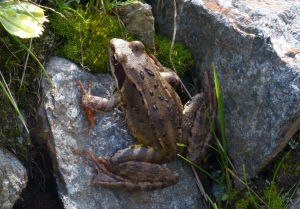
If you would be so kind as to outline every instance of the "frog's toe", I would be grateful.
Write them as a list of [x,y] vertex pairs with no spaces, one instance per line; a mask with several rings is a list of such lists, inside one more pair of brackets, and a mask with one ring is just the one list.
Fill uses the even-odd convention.
[[90,182],[93,184],[100,184],[102,185],[106,183],[111,184],[118,182],[118,181],[109,175],[106,174],[102,172],[103,171],[98,169],[98,173],[95,179]]
[[99,160],[96,155],[92,152],[88,150],[84,150],[84,153],[88,154],[91,158],[92,160],[96,165],[99,171],[100,170],[104,172],[107,171],[107,170],[104,163],[102,162],[105,161],[103,158],[99,158]]

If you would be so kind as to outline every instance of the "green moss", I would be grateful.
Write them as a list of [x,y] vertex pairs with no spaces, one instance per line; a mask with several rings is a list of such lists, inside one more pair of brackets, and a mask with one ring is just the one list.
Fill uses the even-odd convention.
[[[91,11],[87,12],[83,8],[79,7],[75,10],[85,19],[85,21],[78,15],[74,13],[66,13],[66,19],[62,18],[59,14],[54,13],[49,16],[53,29],[60,39],[61,44],[57,45],[54,54],[68,58],[77,64],[81,64],[83,54],[83,65],[94,72],[108,72],[107,63],[107,47],[110,39],[115,38],[122,38],[126,34],[128,42],[137,37],[126,33],[122,27],[121,28],[117,17],[106,14]],[[195,63],[190,52],[183,44],[175,43],[172,55],[173,61],[179,76],[182,76],[186,70],[194,67]],[[171,45],[171,40],[161,35],[155,35],[156,51],[154,54],[164,66],[168,67],[172,66],[169,59],[169,52]]]
[[[262,197],[263,201],[268,205],[268,208],[276,209],[280,209],[284,208],[284,201],[281,197],[276,185],[274,185],[267,187],[264,191]],[[235,203],[235,208],[238,209],[256,208],[253,203],[250,199],[249,197],[245,197],[240,199]],[[255,197],[255,200],[256,204],[262,204],[260,200],[259,199]]]
[[[61,44],[56,47],[55,54],[61,56],[66,57],[79,65],[82,61],[82,56],[83,56],[83,65],[94,72],[108,72],[107,63],[107,47],[110,39],[119,37],[120,38],[124,37],[125,31],[120,26],[117,17],[95,12],[86,12],[80,6],[76,10],[85,20],[84,22],[81,17],[73,13],[66,13],[66,19],[55,13],[51,14],[49,18],[52,26],[56,33],[60,38]],[[195,63],[190,52],[183,44],[175,43],[172,55],[173,61],[179,76],[182,76],[186,70],[194,67]],[[154,54],[165,67],[172,67],[169,58],[169,52],[171,45],[171,40],[161,35],[155,35],[156,51]],[[128,41],[134,40],[133,35],[126,34]],[[82,49],[82,55],[81,52],[81,47]]]
[[231,204],[237,200],[240,195],[240,192],[238,190],[234,189],[232,189],[230,193],[229,191],[229,195],[228,198],[229,204]]
[[[291,159],[291,155],[290,155],[285,159],[287,160],[283,161],[280,167],[279,171],[280,175],[292,174],[296,176],[298,176],[300,173],[299,167],[300,163],[299,161],[289,160]],[[280,162],[278,159],[278,163],[277,161],[274,167],[274,169],[277,168],[277,167]]]
[[[184,45],[180,43],[175,43],[173,48],[172,57],[173,62],[179,76],[182,77],[185,71],[187,70],[195,67],[195,63],[192,54],[188,48]],[[155,38],[156,52],[155,50],[154,54],[161,63],[163,66],[171,68],[172,66],[169,56],[172,40],[165,37],[161,35],[156,35]]]
[[110,38],[121,37],[124,32],[123,28],[120,27],[117,17],[98,13],[100,12],[86,12],[80,6],[75,10],[84,17],[85,21],[77,15],[69,13],[66,14],[66,20],[54,12],[49,18],[52,24],[51,24],[56,34],[60,36],[61,40],[61,44],[57,48],[54,53],[58,55],[66,57],[78,64],[82,63],[82,56],[83,58],[83,65],[94,72],[108,72],[107,63],[107,49]]
[[280,194],[275,184],[271,186],[267,187],[264,192],[262,199],[267,203],[270,208],[275,209],[280,209],[284,208],[284,202],[280,195]]
[[250,201],[251,203],[250,199],[244,198],[239,200],[238,200],[235,205],[235,208],[238,209],[247,209],[250,205]]

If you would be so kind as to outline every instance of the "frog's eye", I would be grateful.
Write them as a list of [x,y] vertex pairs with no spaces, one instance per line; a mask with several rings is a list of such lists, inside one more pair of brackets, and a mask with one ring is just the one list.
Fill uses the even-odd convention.
[[116,52],[112,57],[111,59],[113,64],[116,65],[118,65],[119,64]]

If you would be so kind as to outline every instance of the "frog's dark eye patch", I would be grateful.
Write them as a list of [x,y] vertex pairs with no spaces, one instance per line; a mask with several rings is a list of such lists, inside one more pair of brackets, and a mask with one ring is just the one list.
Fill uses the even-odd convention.
[[118,65],[119,63],[118,58],[116,53],[114,53],[114,54],[111,58],[112,62],[114,65]]
[[122,65],[119,64],[115,66],[115,70],[114,72],[117,82],[117,84],[116,84],[119,90],[120,89],[121,89],[125,79],[126,75],[122,66]]

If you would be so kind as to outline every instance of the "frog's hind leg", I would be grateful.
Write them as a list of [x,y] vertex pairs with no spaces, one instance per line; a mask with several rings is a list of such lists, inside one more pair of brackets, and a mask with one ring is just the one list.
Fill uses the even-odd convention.
[[[164,188],[178,183],[179,175],[168,168],[154,163],[156,162],[144,162],[148,156],[137,151],[139,150],[130,148],[138,146],[139,145],[131,145],[130,147],[120,150],[112,157],[107,161],[105,159],[101,158],[98,159],[92,152],[85,150],[86,153],[90,155],[92,159],[97,166],[98,172],[97,176],[92,182],[92,183],[101,185],[109,187],[123,187],[128,189],[143,190],[150,190]],[[145,151],[153,154],[148,158],[153,160],[155,155],[157,161],[160,155],[151,151],[144,146]]]
[[126,148],[117,151],[107,162],[107,168],[113,173],[123,177],[132,182],[136,182],[131,186],[135,186],[147,185],[152,188],[154,187],[158,188],[162,188],[178,183],[179,175],[175,172],[164,166],[160,165],[161,164],[169,161],[175,157],[177,153],[169,154],[161,152],[151,147],[144,145],[137,144],[133,144]]
[[150,163],[146,162],[129,161],[119,164],[114,167],[114,172],[118,173],[118,176],[121,176],[127,179],[124,181],[120,181],[112,183],[108,182],[104,183],[100,183],[100,184],[113,187],[126,186],[127,189],[133,189],[146,190],[159,189],[167,187],[173,185],[177,183],[179,179],[179,175],[175,172],[164,166],[157,164]]

